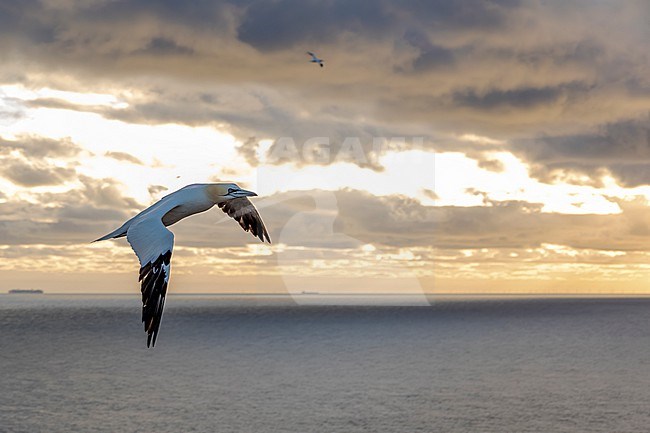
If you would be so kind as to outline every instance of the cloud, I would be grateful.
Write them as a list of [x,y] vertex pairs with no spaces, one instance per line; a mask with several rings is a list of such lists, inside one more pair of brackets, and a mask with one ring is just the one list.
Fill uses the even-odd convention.
[[[452,206],[425,206],[412,199],[398,196],[377,197],[361,191],[343,190],[335,193],[320,191],[286,194],[292,198],[277,207],[286,206],[281,215],[276,215],[276,205],[269,207],[262,215],[268,215],[272,222],[273,234],[276,238],[283,221],[289,221],[292,214],[303,212],[318,220],[327,221],[331,212],[335,212],[334,230],[365,243],[395,248],[434,247],[444,249],[519,248],[535,248],[544,243],[560,244],[579,249],[635,250],[648,251],[643,232],[650,226],[650,221],[644,213],[645,205],[643,201],[616,201],[624,211],[619,215],[571,215],[541,212],[542,205],[518,201],[504,202],[490,201],[487,206],[456,207]],[[291,238],[312,246],[318,242],[319,236],[309,236],[310,225],[306,222],[303,229],[298,229]],[[327,205],[311,207],[320,202]]]
[[[421,147],[468,152],[482,160],[481,149],[453,137],[471,133],[514,143],[510,150],[530,160],[539,179],[554,179],[559,169],[598,176],[603,167],[627,185],[648,183],[643,162],[620,161],[613,154],[600,161],[549,160],[535,155],[538,142],[547,153],[566,145],[590,160],[595,130],[603,125],[627,124],[647,115],[650,98],[650,66],[644,50],[650,9],[647,2],[632,0],[613,7],[607,2],[577,1],[563,4],[528,0],[480,0],[379,2],[370,6],[363,2],[235,1],[220,3],[195,1],[190,8],[177,2],[93,1],[49,1],[40,9],[35,1],[1,3],[6,27],[0,27],[0,45],[10,49],[0,81],[21,82],[28,86],[56,86],[78,91],[101,90],[118,93],[128,107],[78,107],[61,101],[35,100],[30,105],[94,111],[108,118],[147,124],[180,123],[195,126],[208,125],[233,133],[243,145],[238,149],[251,165],[257,164],[257,146],[246,141],[251,137],[275,142],[290,137],[300,148],[310,138],[327,137],[331,156],[340,154],[347,137],[359,140],[364,154],[369,156],[373,137],[424,137]],[[276,160],[304,165],[331,163],[337,158],[309,159],[301,155]],[[304,50],[313,49],[327,60],[327,68],[314,70],[308,62]],[[368,169],[382,170],[375,157],[350,161]],[[63,71],[61,75],[45,74],[53,68]]]
[[[637,117],[648,107],[648,63],[642,47],[647,35],[646,19],[650,14],[647,2],[629,1],[612,11],[606,2],[543,3],[523,0],[443,0],[432,2],[380,2],[371,6],[359,1],[345,2],[252,1],[220,3],[196,2],[189,8],[173,2],[91,2],[65,8],[60,2],[41,10],[29,2],[5,6],[6,16],[23,23],[2,33],[5,43],[25,49],[32,61],[27,72],[19,58],[9,57],[5,70],[8,76],[23,70],[23,76],[42,84],[48,79],[40,73],[54,66],[62,67],[84,87],[110,86],[112,82],[144,89],[161,88],[167,90],[136,108],[143,119],[218,124],[245,129],[242,140],[252,136],[275,139],[311,125],[319,136],[332,129],[336,135],[347,134],[362,117],[370,124],[392,130],[407,122],[412,127],[424,127],[431,134],[443,132],[493,134],[503,138],[548,132],[586,130],[604,122]],[[204,92],[208,98],[183,101],[185,108],[168,97],[196,93],[196,81],[224,88],[243,88],[231,104],[226,91]],[[329,66],[316,74],[303,52],[317,43]],[[622,30],[604,34],[593,29],[606,24]],[[263,108],[250,113],[247,102],[257,98]],[[272,89],[278,89],[283,98],[266,98]],[[583,24],[570,18],[579,13],[585,17]],[[152,72],[165,72],[152,79]]]
[[[478,160],[480,166],[497,172],[504,168],[489,152],[512,152],[529,163],[535,176],[550,183],[574,173],[585,174],[593,185],[610,172],[625,186],[649,184],[646,116],[650,100],[650,67],[646,53],[650,7],[646,1],[605,1],[545,2],[522,0],[448,0],[364,3],[360,1],[193,2],[191,6],[178,1],[28,0],[21,2],[0,1],[0,48],[4,54],[1,83],[20,83],[27,88],[50,87],[66,91],[114,93],[125,106],[82,106],[63,100],[41,99],[24,102],[26,108],[88,111],[132,123],[206,125],[233,133],[242,144],[237,150],[253,168],[266,156],[258,142],[271,140],[270,153],[276,155],[281,138],[290,138],[301,148],[312,137],[327,137],[330,155],[340,154],[348,137],[359,140],[365,160],[351,158],[358,165],[378,171],[382,169],[371,151],[373,137],[406,137],[408,146],[464,153]],[[274,238],[283,238],[282,230],[292,221],[286,240],[291,247],[340,250],[357,245],[348,238],[375,245],[391,255],[404,248],[477,249],[535,249],[546,243],[574,248],[645,250],[648,227],[642,202],[621,202],[622,215],[566,215],[542,213],[538,204],[522,201],[486,202],[472,207],[429,207],[402,197],[374,197],[361,191],[280,193],[261,211]],[[19,136],[17,141],[0,140],[1,175],[22,186],[59,185],[66,193],[23,192],[19,195],[6,194],[1,207],[0,237],[4,242],[53,245],[87,241],[107,232],[145,206],[124,194],[122,185],[114,179],[79,177],[75,160],[81,153],[80,145],[68,141]],[[180,246],[225,249],[256,241],[230,220],[215,226],[222,216],[217,209],[174,227]],[[16,99],[5,98],[0,121],[11,122],[26,114]],[[338,158],[308,159],[301,153],[278,158],[275,163],[328,164]],[[304,50],[313,49],[327,60],[325,69],[311,67]],[[143,164],[130,153],[111,151],[104,156],[123,163]],[[319,201],[335,198],[334,213],[318,212]],[[153,178],[147,190],[155,196],[164,190]],[[495,139],[481,142],[462,139],[467,133]],[[407,139],[425,137],[418,145]]]
[[7,97],[3,95],[0,90],[0,125],[12,124],[14,122],[25,117],[25,111],[22,105],[22,101],[16,98]]
[[631,187],[650,183],[649,171],[650,165],[650,117],[641,119],[621,121],[601,126],[597,132],[586,134],[551,136],[540,137],[533,140],[522,140],[513,142],[512,150],[534,165],[533,174],[541,180],[549,182],[566,172],[572,172],[586,175],[597,180],[610,173],[623,185]]
[[321,45],[338,41],[348,34],[369,38],[386,39],[406,29],[435,27],[442,32],[448,31],[459,32],[471,29],[496,29],[507,25],[508,13],[520,6],[523,2],[516,0],[471,0],[449,1],[440,0],[423,3],[418,1],[406,1],[398,3],[382,1],[371,4],[361,1],[342,1],[322,2],[286,0],[275,2],[253,1],[247,2],[237,29],[237,35],[240,40],[262,51],[284,49],[309,42]]
[[159,56],[180,55],[184,55],[188,56],[194,53],[193,49],[178,44],[174,41],[163,37],[154,37],[148,42],[147,46],[137,51],[136,54],[141,54]]
[[6,154],[12,150],[18,151],[26,158],[35,158],[39,159],[48,158],[70,158],[79,154],[82,150],[79,146],[72,142],[69,138],[65,138],[58,140],[34,136],[20,136],[15,140],[8,140],[0,138],[0,155]]
[[[409,128],[395,128],[383,126],[375,122],[359,121],[351,111],[334,106],[323,107],[321,112],[305,116],[300,114],[300,107],[292,106],[293,101],[274,90],[256,90],[251,94],[246,88],[238,89],[225,88],[221,91],[193,91],[189,89],[185,92],[169,89],[149,92],[137,102],[121,109],[105,108],[97,110],[105,116],[128,122],[158,124],[177,122],[195,126],[209,124],[226,129],[242,141],[237,150],[252,166],[257,166],[262,158],[266,163],[327,164],[342,160],[378,170],[377,158],[390,147],[382,145],[379,152],[375,152],[375,139],[401,139],[403,145],[422,138]],[[327,148],[327,156],[317,157],[306,149],[315,141]],[[269,150],[260,153],[258,142],[264,139],[275,141]],[[365,158],[357,159],[352,154],[359,147]],[[287,152],[286,145],[296,146],[297,152]]]
[[361,30],[375,34],[380,34],[379,29],[388,27],[391,22],[383,4],[372,4],[361,2],[355,2],[335,1],[326,3],[311,1],[288,0],[277,2],[252,1],[248,3],[242,19],[237,28],[237,35],[240,40],[261,50],[285,49],[289,47],[308,42],[321,44],[334,41],[347,31],[353,32]]
[[[542,205],[520,201],[500,202],[488,201],[487,205],[466,207],[446,206],[424,206],[415,200],[399,196],[378,197],[362,191],[352,190],[334,191],[298,191],[279,194],[255,201],[275,243],[284,243],[290,246],[316,248],[348,248],[352,245],[370,244],[393,251],[406,248],[471,249],[516,249],[537,248],[546,242],[581,249],[635,251],[649,251],[645,236],[650,224],[643,200],[633,201],[616,200],[624,212],[610,215],[572,215],[541,212]],[[214,210],[194,217],[173,227],[178,245],[222,248],[257,242],[247,233],[241,232],[233,221]]]
[[39,163],[31,163],[20,159],[6,158],[0,158],[2,165],[0,169],[0,175],[11,181],[17,185],[28,187],[51,185],[57,185],[73,179],[76,177],[76,172],[73,168],[55,167]]
[[[426,72],[433,69],[446,66],[451,66],[455,60],[455,54],[453,49],[449,49],[431,42],[428,34],[421,30],[416,28],[406,30],[404,37],[404,41],[409,46],[416,49],[418,53],[411,63],[408,67],[401,64],[395,67],[395,72]],[[406,49],[409,47],[401,47],[401,42],[398,38],[396,44],[401,49]]]
[[490,90],[482,94],[478,94],[475,90],[471,90],[455,92],[452,97],[455,104],[480,110],[487,110],[503,108],[525,108],[543,104],[555,104],[561,99],[571,98],[588,91],[590,87],[583,83],[577,82],[563,84],[551,87],[531,87],[503,90]]
[[148,189],[147,189],[149,193],[152,197],[157,197],[161,194],[160,193],[164,192],[168,190],[168,188],[162,185],[149,185]]
[[125,152],[107,151],[104,156],[115,159],[115,160],[129,162],[133,164],[140,165],[145,165],[142,161],[134,156]]
[[249,137],[247,140],[237,147],[237,150],[240,155],[242,155],[249,164],[254,167],[259,165],[260,163],[258,156],[259,143],[256,137]]
[[81,194],[85,200],[80,201],[87,202],[101,208],[110,208],[121,209],[124,211],[141,207],[142,206],[133,199],[123,195],[119,186],[119,182],[109,178],[101,179],[97,179],[84,176],[79,176],[82,183],[82,188],[77,190],[77,194]]
[[[275,243],[263,246],[217,208],[170,227],[175,234],[175,272],[191,280],[196,275],[248,275],[257,277],[295,275],[328,277],[394,278],[397,269],[426,278],[435,275],[436,279],[459,282],[491,280],[499,281],[550,280],[572,278],[612,280],[638,279],[649,254],[647,239],[650,227],[645,200],[619,201],[623,213],[616,215],[569,215],[540,213],[540,205],[523,202],[491,202],[486,206],[460,207],[440,207],[424,206],[414,200],[398,196],[375,197],[361,190],[336,191],[293,191],[255,200]],[[1,269],[30,270],[37,261],[40,269],[61,272],[131,272],[137,268],[135,258],[124,240],[89,245],[89,241],[111,230],[144,207],[118,194],[119,184],[109,179],[97,180],[83,179],[83,186],[61,194],[40,194],[33,197],[39,204],[14,199],[0,205]],[[98,264],[98,258],[116,264],[110,271]]]
[[[80,148],[68,139],[56,140],[30,136],[22,136],[15,140],[11,141],[0,138],[0,175],[17,185],[27,187],[58,185],[76,178],[75,162],[69,161],[81,152]],[[65,165],[61,164],[62,161],[68,161]],[[58,159],[58,163],[53,161]]]
[[0,203],[0,243],[7,245],[30,244],[59,245],[73,243],[86,243],[113,229],[117,224],[134,215],[135,211],[143,207],[133,199],[122,195],[120,185],[117,181],[110,179],[94,179],[84,176],[79,176],[79,185],[64,192],[29,193],[26,198],[14,196],[6,198],[4,203]]

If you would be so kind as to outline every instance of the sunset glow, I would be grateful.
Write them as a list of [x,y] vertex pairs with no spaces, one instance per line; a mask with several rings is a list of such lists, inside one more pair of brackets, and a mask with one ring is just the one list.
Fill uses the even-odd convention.
[[[222,285],[217,275],[245,283],[244,292],[291,292],[289,278],[301,278],[319,287],[342,277],[350,291],[376,291],[370,280],[387,281],[399,292],[399,279],[412,278],[424,292],[576,292],[645,293],[650,270],[650,90],[647,47],[649,10],[645,2],[575,2],[565,8],[586,14],[579,24],[553,4],[526,1],[511,9],[496,7],[477,22],[460,20],[454,28],[422,26],[413,11],[398,14],[405,22],[375,37],[372,20],[326,39],[312,29],[294,39],[279,34],[246,34],[237,20],[254,19],[236,4],[204,12],[223,25],[203,26],[198,15],[173,21],[165,11],[126,16],[110,1],[48,1],[43,12],[32,11],[22,27],[0,35],[0,46],[10,49],[0,74],[0,289],[40,287],[56,292],[137,292],[136,260],[126,242],[89,244],[165,194],[192,183],[232,180],[260,194],[256,201],[275,243],[262,247],[218,213],[204,214],[175,226],[174,292],[233,292],[238,285]],[[327,60],[325,68],[312,68],[303,53],[320,39],[319,53]],[[602,35],[593,25],[606,17],[629,31]],[[51,28],[47,41],[35,37],[40,26]],[[114,274],[111,285],[95,274]],[[125,29],[138,29],[125,41]]]

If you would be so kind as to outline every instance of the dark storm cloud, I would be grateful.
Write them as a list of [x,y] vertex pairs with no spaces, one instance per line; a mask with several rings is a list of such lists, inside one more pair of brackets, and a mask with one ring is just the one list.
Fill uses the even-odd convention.
[[[200,0],[189,3],[170,0],[158,1],[147,0],[141,1],[30,0],[15,2],[2,0],[0,4],[1,17],[0,26],[0,47],[38,58],[46,70],[53,65],[65,65],[64,68],[86,74],[104,70],[102,76],[109,76],[117,70],[115,62],[127,58],[149,58],[178,57],[185,58],[195,52],[192,41],[205,40],[211,37],[218,38],[229,32],[234,8],[222,2]],[[19,69],[6,68],[5,73],[15,75]],[[187,37],[178,39],[178,35],[183,33]]]
[[388,17],[383,2],[352,2],[337,0],[328,2],[316,1],[289,0],[276,2],[260,1],[246,2],[246,11],[237,29],[237,34],[240,40],[262,50],[284,49],[291,46],[308,42],[320,44],[335,41],[344,31],[355,32],[368,31],[376,36],[381,33],[380,29],[388,27],[392,20]]
[[[118,22],[133,17],[145,17],[156,18],[170,22],[175,22],[198,29],[211,29],[216,30],[223,21],[226,14],[224,10],[224,2],[217,2],[209,0],[196,0],[189,3],[172,0],[128,0],[124,1],[104,0],[26,0],[21,2],[3,1],[0,6],[7,13],[6,17],[19,16],[34,20],[33,25],[41,22],[41,26],[50,23],[52,32],[59,32],[63,29],[52,24],[56,22],[68,24],[73,20],[84,21],[94,23]],[[157,41],[153,38],[151,42],[167,44],[173,41]],[[49,38],[40,38],[46,41]]]
[[444,29],[497,29],[506,25],[511,11],[527,2],[520,0],[461,0],[455,1],[437,0],[431,1],[411,0],[401,3],[408,12],[410,17],[421,24],[440,26]]
[[583,94],[589,90],[589,86],[583,83],[577,82],[548,87],[529,87],[506,90],[491,90],[481,94],[475,90],[471,90],[455,92],[452,97],[455,104],[464,107],[474,108],[480,110],[486,110],[504,107],[509,107],[523,109],[544,104],[556,104],[560,98],[571,98]]
[[[456,53],[453,49],[449,49],[431,42],[430,37],[425,31],[414,28],[405,31],[403,38],[405,43],[418,51],[417,57],[413,59],[410,65],[399,64],[394,67],[395,73],[406,73],[411,72],[418,73],[427,72],[433,69],[453,65]],[[399,37],[395,43],[397,51],[403,47]]]
[[162,56],[167,55],[190,55],[194,53],[193,49],[179,45],[172,40],[161,37],[157,37],[152,39],[146,47],[136,52],[136,54],[146,54]]
[[[437,139],[471,133],[514,142],[512,149],[535,165],[540,176],[562,166],[593,174],[607,168],[629,185],[646,183],[644,160],[621,160],[613,152],[596,160],[588,154],[602,152],[594,130],[599,126],[637,121],[650,107],[650,70],[646,43],[649,38],[650,4],[645,0],[548,2],[529,0],[449,0],[392,2],[334,1],[246,1],[216,2],[65,0],[20,2],[0,1],[0,47],[7,55],[0,78],[5,82],[87,91],[125,89],[137,94],[126,109],[86,107],[107,117],[142,123],[184,123],[190,125],[214,125],[234,133],[243,143],[250,137],[275,140],[289,136],[299,144],[312,137],[329,137],[335,154],[347,136],[359,137],[364,144],[373,136],[424,136],[425,147],[469,152],[473,144]],[[313,68],[303,51],[311,48],[326,59],[326,68]],[[562,157],[558,148],[564,146],[579,156]],[[32,104],[61,104],[61,101],[36,101]],[[371,161],[361,166],[382,169]],[[545,159],[544,154],[557,154],[557,158]],[[484,167],[491,166],[476,153]]]
[[644,163],[613,164],[607,166],[609,170],[620,183],[625,186],[632,187],[643,185],[650,185],[650,162]]
[[636,186],[650,183],[650,117],[641,119],[625,121],[604,125],[599,131],[589,134],[541,137],[535,140],[516,141],[513,145],[513,150],[535,165],[533,172],[537,177],[548,182],[558,170],[567,170],[592,176],[597,179],[604,175],[603,168],[609,170],[624,186]]
[[361,34],[369,38],[381,38],[390,37],[391,33],[401,31],[418,26],[458,30],[477,28],[490,29],[505,24],[508,14],[507,8],[517,7],[521,2],[517,0],[472,0],[450,1],[445,0],[392,2],[386,1],[371,2],[338,0],[326,2],[312,1],[289,0],[272,2],[264,1],[254,1],[242,2],[247,6],[237,30],[239,39],[261,50],[283,49],[308,42],[321,44],[338,40],[344,33]]
[[575,135],[542,137],[531,143],[527,142],[520,143],[516,149],[526,153],[533,160],[543,162],[560,162],[565,161],[584,162],[588,160],[605,160],[614,162],[635,161],[650,159],[650,119],[645,118],[634,121],[626,121],[605,125],[598,133]]
[[453,50],[449,50],[443,47],[437,46],[432,44],[421,51],[418,57],[413,61],[413,70],[417,72],[426,71],[436,67],[452,64],[454,57]]

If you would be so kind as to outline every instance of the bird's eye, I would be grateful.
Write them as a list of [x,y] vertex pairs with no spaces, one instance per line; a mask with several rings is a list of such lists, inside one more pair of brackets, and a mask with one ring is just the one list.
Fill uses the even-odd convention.
[[232,194],[235,190],[233,188],[229,188],[228,190],[228,194]]

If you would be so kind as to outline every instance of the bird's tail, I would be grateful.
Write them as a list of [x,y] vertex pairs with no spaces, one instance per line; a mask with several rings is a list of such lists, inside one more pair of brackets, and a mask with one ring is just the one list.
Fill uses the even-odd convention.
[[107,234],[104,236],[97,239],[92,242],[96,242],[110,239],[124,237],[126,234],[126,229],[123,228],[125,227],[120,227],[112,232]]

